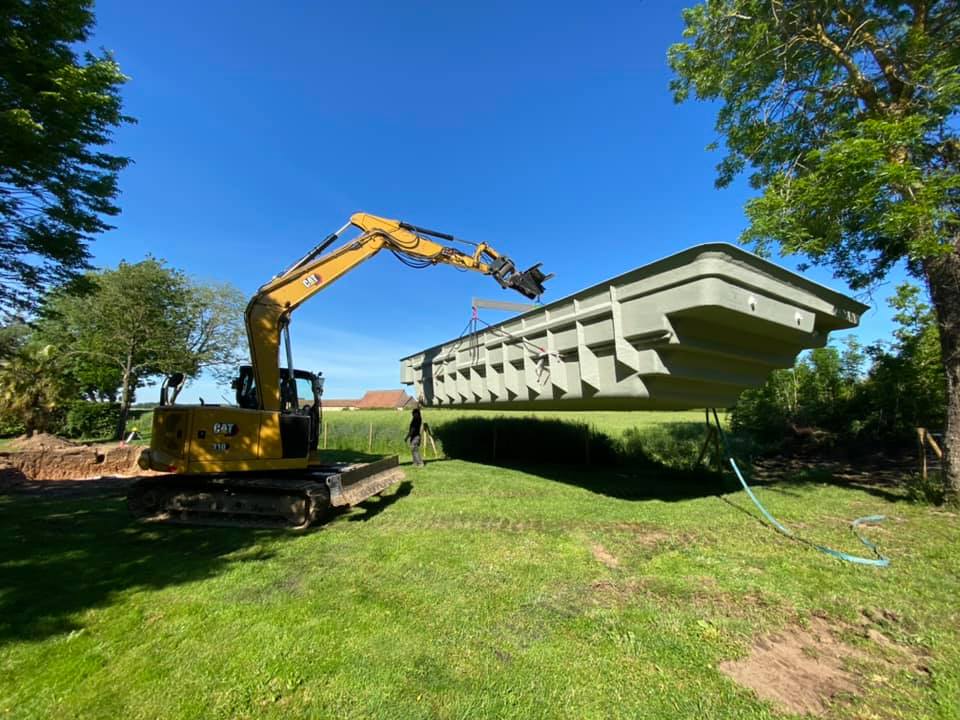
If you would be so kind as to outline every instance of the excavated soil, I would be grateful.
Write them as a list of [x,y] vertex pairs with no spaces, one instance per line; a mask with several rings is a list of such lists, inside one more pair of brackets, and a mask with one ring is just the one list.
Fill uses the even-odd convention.
[[105,445],[81,445],[50,435],[40,434],[27,438],[19,438],[10,444],[14,451],[0,453],[0,488],[20,486],[47,481],[74,481],[96,479],[107,477],[125,477],[149,474],[139,468],[138,462],[143,446]]
[[60,450],[79,447],[79,444],[51,434],[43,433],[38,433],[31,436],[21,436],[12,441],[10,445],[15,451],[22,452],[29,452],[53,450]]
[[[750,653],[745,659],[720,663],[719,669],[741,685],[751,689],[761,698],[792,714],[823,716],[835,705],[850,701],[864,691],[863,667],[869,665],[907,668],[922,679],[930,674],[916,649],[898,645],[877,627],[889,628],[898,617],[890,612],[877,614],[863,610],[860,625],[831,622],[821,617],[812,617],[805,627],[791,626],[778,633],[765,636],[755,641]],[[866,647],[854,646],[842,641],[839,633],[852,633],[866,640]]]

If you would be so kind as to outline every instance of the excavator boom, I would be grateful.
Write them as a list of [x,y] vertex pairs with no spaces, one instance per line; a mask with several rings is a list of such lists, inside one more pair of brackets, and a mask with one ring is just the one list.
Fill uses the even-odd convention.
[[[469,243],[475,250],[468,254],[446,243],[463,242],[451,235],[364,213],[353,214],[348,223],[283,273],[261,287],[246,307],[246,326],[256,383],[259,389],[260,409],[271,411],[281,410],[282,402],[279,375],[279,354],[282,331],[289,323],[291,313],[303,303],[370,258],[385,249],[420,268],[443,264],[492,276],[502,287],[514,290],[532,299],[540,296],[549,277],[536,265],[523,272],[518,271],[514,262],[485,243]],[[350,226],[361,229],[362,235],[327,253],[323,252]]]

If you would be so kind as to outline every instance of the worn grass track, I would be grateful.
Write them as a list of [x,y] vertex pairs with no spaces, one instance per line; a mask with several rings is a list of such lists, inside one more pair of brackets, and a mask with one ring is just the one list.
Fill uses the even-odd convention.
[[817,541],[856,551],[846,520],[877,511],[891,516],[886,526],[869,531],[894,562],[888,571],[846,566],[772,532],[754,518],[743,494],[715,495],[725,489],[714,482],[671,489],[672,475],[547,467],[517,470],[449,460],[408,471],[408,482],[306,534],[215,528],[193,529],[131,524],[117,495],[54,500],[20,495],[0,496],[0,715],[13,718],[257,718],[261,717],[490,718],[768,718],[785,716],[718,671],[719,662],[744,655],[756,637],[817,616],[853,623],[862,611],[886,610],[900,620],[884,631],[899,644],[923,655],[925,670],[868,660],[853,668],[862,680],[863,691],[830,707],[829,717],[960,717],[960,518],[902,501],[896,491],[851,489],[820,475],[815,482],[773,484],[758,490],[772,512]]

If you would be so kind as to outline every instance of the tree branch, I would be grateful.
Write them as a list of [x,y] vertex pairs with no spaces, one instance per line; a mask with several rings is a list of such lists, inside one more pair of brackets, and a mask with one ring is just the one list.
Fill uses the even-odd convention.
[[907,99],[903,97],[908,86],[912,87],[905,79],[900,77],[894,61],[887,48],[877,40],[875,36],[868,31],[864,30],[862,36],[866,46],[882,71],[892,95],[899,100]]
[[876,91],[872,84],[865,78],[855,62],[826,32],[822,24],[818,22],[815,27],[816,36],[816,42],[831,53],[845,68],[854,86],[856,94],[864,103],[868,110],[874,111],[878,105],[878,101]]

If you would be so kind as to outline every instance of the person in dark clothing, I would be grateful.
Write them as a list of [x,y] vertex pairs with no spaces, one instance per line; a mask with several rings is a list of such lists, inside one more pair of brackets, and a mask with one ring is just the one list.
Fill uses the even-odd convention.
[[419,407],[414,407],[411,414],[412,415],[410,424],[406,439],[409,443],[412,452],[413,464],[418,467],[425,466],[420,453],[422,420]]

